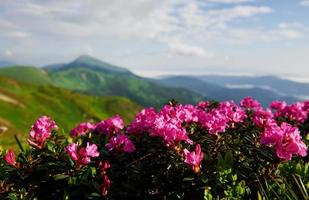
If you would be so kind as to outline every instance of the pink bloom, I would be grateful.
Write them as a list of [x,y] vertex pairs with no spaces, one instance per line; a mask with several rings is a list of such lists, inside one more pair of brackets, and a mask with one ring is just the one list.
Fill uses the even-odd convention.
[[107,171],[111,166],[109,162],[110,161],[105,161],[104,163],[100,162],[99,166],[101,170],[103,175],[106,174]]
[[46,140],[51,137],[51,131],[54,129],[58,129],[58,127],[55,122],[50,117],[46,116],[41,116],[32,126],[29,136],[30,134],[30,138],[28,140],[29,144],[35,147],[40,149],[43,148],[44,145]]
[[258,127],[263,128],[271,124],[275,123],[273,117],[273,115],[270,109],[263,110],[262,108],[258,109],[254,111],[253,121]]
[[103,175],[103,182],[101,188],[101,194],[102,196],[106,196],[107,195],[111,185],[111,182],[108,176],[107,175]]
[[274,109],[278,111],[282,111],[287,105],[286,102],[282,101],[284,102],[278,101],[275,101],[271,102],[271,103],[269,107],[272,109]]
[[210,102],[208,101],[202,101],[204,102],[199,102],[197,105],[198,108],[205,110],[210,104]]
[[86,147],[82,147],[79,151],[79,155],[83,157],[97,157],[99,156],[99,152],[97,150],[97,145],[95,144],[90,145],[88,141]]
[[228,126],[228,120],[227,116],[221,113],[220,112],[218,109],[214,109],[207,113],[205,112],[201,112],[199,116],[199,123],[200,123],[202,127],[206,128],[209,132],[210,134],[215,135],[220,132],[225,132],[225,131]]
[[131,153],[135,151],[135,147],[131,140],[126,135],[122,134],[117,134],[117,135],[110,138],[109,143],[106,144],[107,149],[110,151],[114,150],[115,149],[119,151],[123,151],[129,153]]
[[71,144],[65,148],[66,151],[72,159],[72,160],[77,161],[79,158],[79,154],[78,156],[77,150],[78,144],[74,143]]
[[307,147],[303,142],[301,139],[300,133],[298,129],[299,128],[293,127],[289,124],[285,123],[281,123],[281,128],[284,134],[282,138],[278,142],[276,145],[276,152],[278,157],[283,159],[286,160],[291,160],[293,154],[298,155],[304,157],[307,155]]
[[101,162],[100,162],[99,166],[102,171],[103,178],[103,182],[101,188],[101,194],[102,196],[106,196],[107,195],[111,185],[111,182],[108,176],[107,175],[107,171],[111,166],[109,162],[110,161],[105,161],[104,164]]
[[295,104],[288,105],[284,102],[281,102],[275,101],[271,103],[270,107],[275,111],[274,115],[276,118],[280,117],[285,118],[292,121],[302,123],[307,119],[309,110],[308,111],[308,106],[306,102],[303,103],[299,102],[293,103]]
[[308,113],[309,111],[309,101],[305,101],[304,103],[303,110]]
[[139,134],[145,132],[147,132],[153,127],[155,119],[156,119],[157,115],[157,114],[154,108],[150,107],[152,108],[147,108],[142,110],[141,112],[137,114],[134,121],[128,126],[127,131],[128,134]]
[[186,122],[189,123],[189,122],[198,121],[198,115],[194,112],[196,112],[196,108],[191,105],[182,105],[180,104],[175,106],[167,105],[163,107],[159,113],[155,112],[154,108],[150,108],[142,110],[136,117],[133,123],[128,127],[127,131],[129,134],[133,134],[145,132],[148,132],[150,136],[155,137],[159,137],[163,139],[167,146],[173,146],[178,145],[179,142],[184,141],[192,145],[192,141],[189,138],[185,128],[182,127],[182,124]]
[[10,149],[9,149],[6,154],[5,153],[4,159],[8,164],[14,167],[18,168],[18,163],[16,161],[15,154],[14,150]]
[[82,165],[86,165],[90,163],[91,162],[91,158],[100,156],[99,155],[99,153],[97,150],[97,145],[95,144],[89,145],[91,144],[87,143],[86,147],[81,147],[78,151],[78,145],[75,143],[73,143],[66,147],[65,149],[69,155],[72,159],[72,160],[76,161],[77,165],[78,166]]
[[291,160],[292,156],[294,155],[298,155],[303,157],[307,155],[307,148],[305,144],[303,142],[301,138],[300,133],[297,127],[293,127],[293,126],[287,123],[283,122],[280,127],[274,121],[274,123],[265,127],[265,130],[261,136],[260,141],[263,144],[271,146],[275,148],[277,156],[282,159],[287,160]]
[[94,130],[100,134],[105,134],[109,136],[115,135],[117,133],[122,129],[124,128],[124,123],[122,119],[119,115],[117,115],[115,116],[110,118],[100,122],[100,124],[99,122]]
[[262,144],[271,145],[276,145],[278,141],[280,141],[283,136],[284,133],[274,120],[266,126],[264,131],[261,136],[260,141]]
[[222,101],[217,109],[221,113],[226,116],[229,122],[234,122],[238,123],[239,122],[243,122],[244,119],[246,115],[245,114],[244,110],[236,105],[236,103],[232,101],[231,102],[227,101],[223,102]]
[[97,126],[91,123],[87,122],[88,123],[80,123],[78,126],[71,130],[70,135],[73,137],[75,137],[87,134],[87,133],[92,132],[95,128]]
[[203,159],[203,155],[204,156],[201,150],[200,144],[197,144],[195,150],[196,151],[190,152],[186,149],[183,150],[183,153],[185,158],[184,162],[192,166],[192,170],[196,173],[198,173],[200,170],[200,164]]
[[256,100],[254,100],[250,97],[248,97],[244,98],[242,101],[241,99],[240,105],[245,108],[250,109],[257,109],[261,108],[261,107],[260,103]]
[[189,144],[193,144],[192,140],[190,140],[185,128],[184,128],[180,125],[183,123],[176,118],[170,118],[166,116],[162,115],[160,115],[155,121],[153,129],[150,132],[150,136],[155,137],[155,136],[159,137],[163,139],[167,146],[177,146],[181,141],[185,141]]

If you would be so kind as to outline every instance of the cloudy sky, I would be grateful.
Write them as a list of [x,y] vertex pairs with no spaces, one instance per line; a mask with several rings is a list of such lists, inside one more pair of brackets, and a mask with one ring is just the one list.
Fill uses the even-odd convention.
[[161,74],[202,74],[214,71],[221,72],[268,74],[274,74],[294,76],[309,74],[309,0],[86,0],[0,0],[0,58],[18,63],[41,66],[52,63],[69,61],[82,54],[88,54],[111,63],[126,67],[139,74],[149,76]]

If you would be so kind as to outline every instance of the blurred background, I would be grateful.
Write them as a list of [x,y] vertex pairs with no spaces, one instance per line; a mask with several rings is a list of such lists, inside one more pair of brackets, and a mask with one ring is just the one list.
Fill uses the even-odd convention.
[[0,146],[6,147],[15,144],[14,134],[24,143],[32,123],[41,115],[48,115],[55,119],[65,134],[78,123],[85,120],[98,121],[116,114],[122,115],[127,124],[142,107],[160,107],[172,98],[181,103],[195,103],[206,100],[232,100],[237,101],[250,95],[267,107],[271,101],[278,100],[291,102],[307,100],[309,95],[309,0],[136,0],[132,1],[116,0],[111,1],[103,0],[30,0],[22,1],[0,0]]

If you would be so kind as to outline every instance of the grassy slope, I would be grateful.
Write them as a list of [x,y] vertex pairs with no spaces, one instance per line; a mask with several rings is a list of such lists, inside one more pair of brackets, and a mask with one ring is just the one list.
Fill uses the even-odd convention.
[[0,126],[5,126],[9,128],[8,131],[0,135],[0,145],[7,147],[14,144],[13,135],[17,134],[22,141],[25,142],[26,135],[35,119],[42,115],[48,115],[55,119],[60,128],[63,128],[63,131],[67,132],[79,122],[89,119],[100,120],[116,114],[123,116],[126,122],[132,119],[136,113],[141,107],[126,98],[118,97],[102,97],[82,95],[71,91],[50,86],[40,86],[23,83],[10,78],[0,77]]
[[138,77],[129,73],[118,74],[114,72],[107,72],[103,70],[96,70],[91,68],[74,66],[70,68],[47,72],[42,69],[33,67],[12,67],[0,69],[0,75],[13,78],[25,82],[41,85],[51,84],[60,87],[93,95],[106,96],[121,96],[126,97],[144,106],[151,106],[160,107],[171,99],[173,98],[182,103],[195,103],[204,99],[200,94],[182,88],[170,87],[163,86],[153,83],[148,80]]
[[14,67],[2,68],[0,70],[0,76],[3,76],[13,78],[17,80],[18,80],[29,83],[38,84],[42,85],[51,84],[51,81],[48,76],[48,73],[42,69],[40,69],[35,67],[23,66],[12,66]]

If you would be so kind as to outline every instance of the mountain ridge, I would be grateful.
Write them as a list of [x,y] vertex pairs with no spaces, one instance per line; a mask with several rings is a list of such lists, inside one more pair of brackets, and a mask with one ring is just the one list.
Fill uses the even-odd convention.
[[92,57],[88,55],[81,55],[69,63],[63,64],[61,63],[50,65],[43,67],[45,70],[54,72],[55,71],[63,70],[67,69],[80,67],[85,68],[87,68],[98,71],[103,71],[122,74],[127,74],[134,75],[128,69],[116,66],[107,62],[102,61],[96,58]]
[[[183,88],[179,88],[164,86],[152,82],[145,78],[137,76],[128,70],[99,60],[88,56],[81,56],[66,64],[62,64],[50,65],[44,68],[33,68],[35,67],[22,68],[12,67],[0,69],[0,75],[6,76],[30,83],[41,84],[50,84],[55,86],[72,90],[91,95],[110,96],[121,96],[126,97],[144,106],[148,106],[159,107],[166,103],[173,98],[177,99],[180,103],[196,103],[205,99],[205,97],[193,91]],[[44,72],[48,75],[43,76]],[[29,75],[28,71],[32,71]]]

